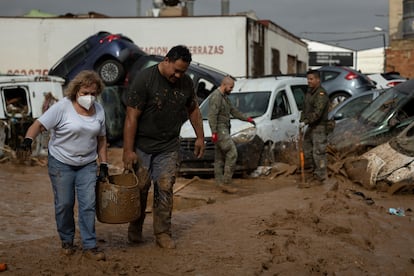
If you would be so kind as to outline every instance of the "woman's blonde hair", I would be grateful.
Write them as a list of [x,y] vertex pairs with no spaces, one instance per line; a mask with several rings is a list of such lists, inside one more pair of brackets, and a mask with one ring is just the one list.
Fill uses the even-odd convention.
[[96,90],[97,96],[101,94],[104,88],[105,87],[103,82],[99,76],[95,71],[89,70],[83,70],[75,76],[75,78],[70,81],[65,91],[65,95],[72,101],[76,101],[76,95],[79,91],[81,87],[88,87],[94,84],[96,84],[97,89]]

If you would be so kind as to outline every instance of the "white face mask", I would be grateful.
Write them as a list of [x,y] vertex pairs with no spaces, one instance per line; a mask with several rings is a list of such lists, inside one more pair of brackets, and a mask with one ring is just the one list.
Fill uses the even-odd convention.
[[93,104],[96,98],[95,97],[95,96],[90,95],[86,95],[84,96],[79,96],[77,99],[78,104],[80,105],[87,110],[91,109],[90,108]]

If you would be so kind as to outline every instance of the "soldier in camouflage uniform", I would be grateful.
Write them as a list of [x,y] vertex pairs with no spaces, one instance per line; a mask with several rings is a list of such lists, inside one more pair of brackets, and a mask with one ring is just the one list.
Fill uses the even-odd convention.
[[328,130],[328,124],[329,98],[327,93],[321,85],[319,72],[314,70],[307,71],[308,91],[305,96],[305,102],[300,121],[300,127],[304,128],[304,125],[308,125],[304,138],[303,149],[304,147],[305,167],[311,170],[313,175],[304,186],[308,187],[312,184],[323,184],[327,176],[327,158],[326,153]]
[[212,140],[215,145],[215,160],[214,169],[216,184],[223,192],[232,193],[237,192],[237,189],[231,186],[231,182],[237,158],[237,149],[230,135],[230,115],[240,120],[247,121],[255,125],[254,119],[245,116],[233,106],[228,97],[234,86],[234,79],[230,76],[226,76],[222,81],[220,86],[213,92],[209,100],[209,110],[208,119],[212,134]]

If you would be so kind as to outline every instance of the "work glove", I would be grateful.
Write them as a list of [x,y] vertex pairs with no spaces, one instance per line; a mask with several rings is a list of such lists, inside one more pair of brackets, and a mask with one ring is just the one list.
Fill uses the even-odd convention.
[[212,133],[212,141],[213,143],[217,143],[218,139],[218,134],[216,133]]
[[247,121],[255,126],[256,126],[256,124],[254,120],[250,117],[247,119]]
[[98,178],[98,182],[106,182],[109,175],[108,171],[108,167],[106,163],[101,163],[100,165]]
[[32,151],[32,145],[33,139],[28,137],[26,137],[21,144],[17,149],[16,155],[19,160],[27,160],[30,158]]

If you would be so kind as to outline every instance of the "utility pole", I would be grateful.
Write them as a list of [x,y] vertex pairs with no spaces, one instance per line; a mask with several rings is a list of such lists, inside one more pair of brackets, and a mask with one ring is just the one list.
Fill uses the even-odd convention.
[[141,0],[136,0],[136,16],[139,17],[141,16]]
[[376,26],[375,25],[374,30],[381,33],[383,40],[383,73],[386,73],[386,39],[385,30],[380,27]]

